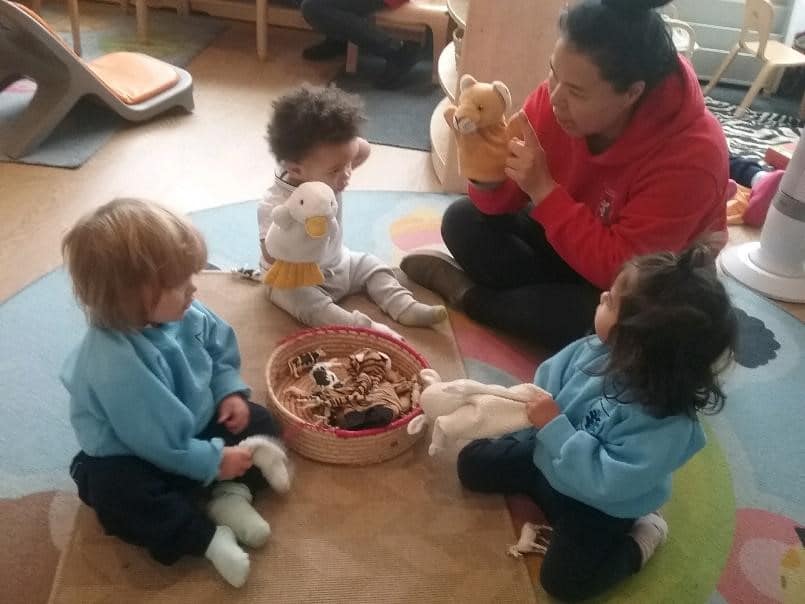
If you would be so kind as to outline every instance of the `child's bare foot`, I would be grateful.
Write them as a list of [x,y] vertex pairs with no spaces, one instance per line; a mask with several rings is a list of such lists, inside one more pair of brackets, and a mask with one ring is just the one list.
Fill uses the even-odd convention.
[[384,324],[379,322],[372,321],[369,327],[374,330],[378,331],[395,339],[403,341],[404,337],[396,331]]

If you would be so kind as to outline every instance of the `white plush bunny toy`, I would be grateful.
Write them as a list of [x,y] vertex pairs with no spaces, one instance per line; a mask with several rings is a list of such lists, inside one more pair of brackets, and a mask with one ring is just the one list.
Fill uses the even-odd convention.
[[324,283],[324,277],[318,264],[331,237],[337,233],[338,226],[336,218],[337,202],[334,191],[325,183],[312,181],[300,184],[285,202],[272,210],[272,223],[265,237],[266,251],[274,260],[264,279],[265,283],[278,288],[293,288]]
[[433,433],[428,453],[432,456],[443,450],[450,441],[498,437],[531,426],[526,413],[526,402],[547,394],[544,390],[530,383],[507,387],[485,384],[467,379],[443,382],[437,372],[431,369],[425,369],[420,372],[420,378],[425,386],[420,397],[420,405],[424,413],[414,418],[408,425],[409,434],[419,433],[429,421],[433,423]]

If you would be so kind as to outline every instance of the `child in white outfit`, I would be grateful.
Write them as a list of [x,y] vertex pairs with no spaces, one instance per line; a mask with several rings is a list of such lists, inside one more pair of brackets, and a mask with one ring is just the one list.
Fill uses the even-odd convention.
[[364,291],[390,317],[401,324],[409,326],[429,326],[444,320],[448,314],[444,306],[431,306],[417,302],[409,290],[399,284],[390,267],[371,254],[352,251],[343,245],[342,206],[341,194],[347,185],[353,169],[362,164],[370,153],[369,143],[358,136],[359,125],[364,120],[359,99],[334,87],[321,88],[304,85],[273,102],[274,114],[267,127],[269,146],[280,164],[273,183],[258,206],[258,218],[262,270],[267,271],[273,261],[266,251],[264,240],[272,221],[272,210],[286,201],[299,184],[311,181],[322,181],[335,191],[338,201],[337,221],[340,227],[336,236],[331,238],[319,265],[326,280],[322,285],[284,289],[266,286],[266,295],[274,304],[288,312],[301,322],[313,326],[333,324],[369,327],[388,331],[387,327],[373,321],[360,311],[347,311],[336,303],[348,295]]

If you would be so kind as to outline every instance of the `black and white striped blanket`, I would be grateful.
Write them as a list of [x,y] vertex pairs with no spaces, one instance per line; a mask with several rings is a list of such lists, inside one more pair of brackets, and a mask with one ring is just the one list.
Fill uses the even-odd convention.
[[787,143],[798,139],[803,122],[792,116],[768,112],[760,112],[749,109],[740,117],[733,116],[736,105],[706,97],[705,101],[707,108],[711,111],[721,124],[727,140],[730,152],[741,157],[755,160],[765,165],[763,159],[765,152],[768,147]]

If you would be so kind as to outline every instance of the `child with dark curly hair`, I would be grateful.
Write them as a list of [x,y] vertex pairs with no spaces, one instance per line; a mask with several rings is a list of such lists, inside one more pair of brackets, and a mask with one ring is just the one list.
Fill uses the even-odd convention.
[[[370,152],[369,143],[359,136],[359,128],[364,119],[360,99],[335,87],[318,87],[303,85],[273,102],[274,113],[267,127],[268,144],[279,164],[273,184],[258,205],[259,238],[262,254],[260,268],[267,271],[273,261],[266,249],[264,241],[272,222],[272,212],[275,207],[284,203],[300,184],[312,181],[324,182],[335,191],[338,202],[337,223],[342,227],[342,211],[341,194],[348,184],[353,170],[366,160]],[[337,235],[331,238],[319,265],[326,280],[322,285],[284,289],[267,286],[266,292],[268,299],[306,325],[316,326],[334,324],[370,327],[396,335],[389,327],[374,321],[359,311],[347,311],[336,303],[348,295],[363,291],[391,318],[405,326],[429,326],[442,321],[448,316],[444,306],[431,306],[417,302],[409,290],[401,285],[390,268],[373,255],[349,250],[343,244],[343,229],[339,227]]]
[[725,398],[716,377],[733,355],[736,332],[735,313],[725,289],[717,277],[711,249],[701,243],[679,254],[661,253],[635,258],[623,267],[610,290],[602,293],[594,318],[595,334],[572,343],[539,366],[533,382],[552,395],[527,402],[527,414],[534,427],[499,438],[473,441],[458,454],[458,474],[463,486],[476,491],[528,495],[539,505],[554,529],[541,569],[541,582],[546,591],[561,600],[580,600],[599,594],[640,569],[669,534],[666,521],[655,511],[670,498],[671,475],[703,447],[706,439],[696,413],[720,411]]

